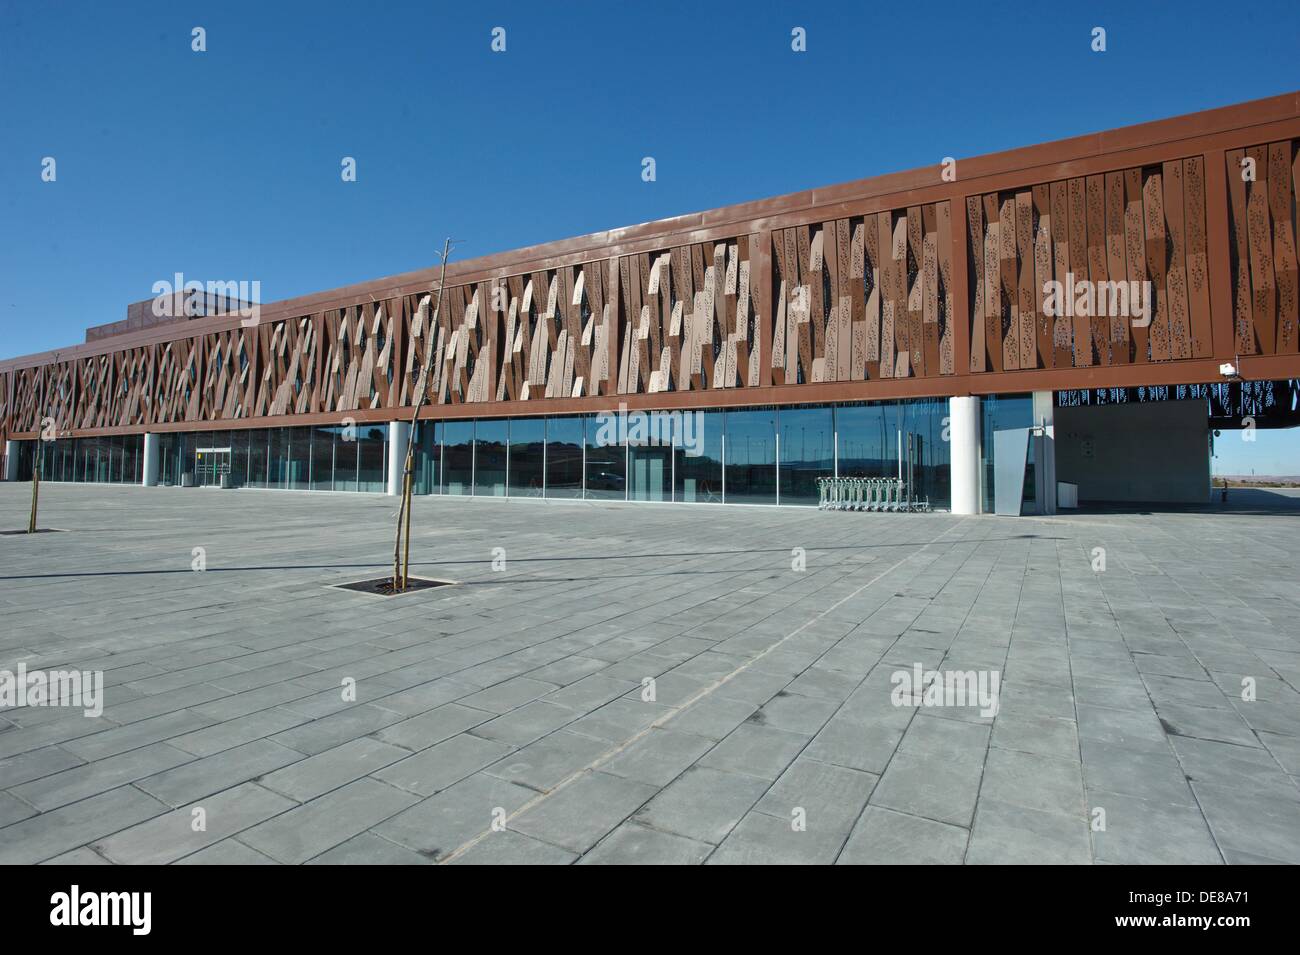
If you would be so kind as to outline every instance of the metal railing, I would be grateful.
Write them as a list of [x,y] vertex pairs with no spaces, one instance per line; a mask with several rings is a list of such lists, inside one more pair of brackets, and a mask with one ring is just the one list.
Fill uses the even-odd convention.
[[900,479],[889,478],[822,477],[818,479],[819,497],[818,509],[890,512],[926,512],[931,509],[928,499],[914,499],[908,484]]

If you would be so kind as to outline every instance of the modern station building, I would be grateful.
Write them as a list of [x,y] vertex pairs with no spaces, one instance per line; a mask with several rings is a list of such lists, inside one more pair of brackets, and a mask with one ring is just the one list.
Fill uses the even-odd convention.
[[816,504],[819,476],[901,478],[912,496],[958,513],[1051,513],[1063,502],[1206,502],[1214,431],[1297,425],[1297,195],[1300,191],[1300,93],[1246,104],[568,239],[449,265],[440,305],[434,268],[251,308],[219,289],[180,290],[186,307],[130,306],[126,320],[87,331],[86,343],[0,362],[0,415],[6,480],[29,480],[39,454],[42,480],[395,493],[418,388],[428,395],[418,423],[418,493],[782,505]]

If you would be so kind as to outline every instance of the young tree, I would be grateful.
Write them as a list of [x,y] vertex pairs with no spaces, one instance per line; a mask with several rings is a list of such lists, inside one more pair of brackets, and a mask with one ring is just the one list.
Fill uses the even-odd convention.
[[[404,460],[402,496],[398,514],[393,563],[392,589],[395,593],[405,591],[409,581],[410,528],[414,470],[414,444],[419,412],[424,404],[428,388],[428,378],[435,352],[434,342],[445,284],[447,262],[453,242],[447,237],[441,257],[441,269],[432,316],[423,331],[426,337],[426,354],[417,381],[415,403],[412,414]],[[427,312],[428,296],[422,301],[419,312]]]
[[[32,480],[32,497],[28,533],[35,533],[37,528],[38,502],[42,455],[42,442],[49,440],[47,433],[53,436],[53,419],[44,413],[37,418],[38,429],[37,439],[34,446]],[[40,374],[45,380],[45,385],[40,394],[39,409],[44,410],[48,407],[50,382],[60,357],[61,352],[55,352],[51,362],[42,368]],[[46,420],[50,422],[51,428],[47,429]]]

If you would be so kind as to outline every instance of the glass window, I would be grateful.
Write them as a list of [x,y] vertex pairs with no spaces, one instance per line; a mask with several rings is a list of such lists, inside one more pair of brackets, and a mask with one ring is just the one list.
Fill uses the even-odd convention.
[[334,490],[334,457],[337,432],[342,429],[330,426],[318,426],[310,429],[311,455],[310,487],[314,490]]
[[471,419],[444,422],[443,462],[442,481],[443,494],[471,495],[473,484],[473,463],[474,423]]
[[654,411],[649,412],[630,412],[627,416],[628,474],[628,495],[630,500],[655,501],[672,501],[672,446],[682,426],[683,411]]
[[672,500],[672,448],[666,447],[629,445],[629,499],[660,502]]
[[266,487],[268,472],[268,432],[264,429],[254,429],[249,434],[248,486],[255,487]]
[[946,399],[919,399],[913,400],[837,406],[835,412],[839,475],[849,477],[902,478],[914,500],[928,500],[932,507],[947,507],[950,503],[950,444],[944,438],[948,408]]
[[509,421],[510,448],[509,459],[509,492],[511,496],[542,497],[544,488],[544,456],[546,429],[546,421],[542,418],[522,418]]
[[489,420],[479,419],[475,424],[474,478],[475,482],[475,494],[481,496],[504,496],[506,492],[508,431],[508,419]]
[[842,477],[855,477],[872,478],[897,477],[896,435],[897,425],[894,405],[888,403],[837,405],[835,416],[838,463],[838,474]]
[[912,499],[928,501],[932,507],[949,507],[951,498],[950,469],[950,442],[945,439],[949,413],[947,399],[920,399],[900,402],[897,406],[902,433],[903,475]]
[[120,439],[115,436],[106,436],[99,439],[100,447],[100,465],[101,483],[118,483],[121,457]]
[[365,426],[355,425],[350,428],[346,427],[338,427],[334,444],[334,473],[333,489],[337,491],[358,491],[357,476],[359,437]]
[[362,491],[381,492],[386,491],[387,471],[387,442],[388,430],[385,425],[358,425],[357,440],[357,488]]
[[584,426],[583,419],[579,417],[555,417],[546,420],[546,473],[545,492],[547,497],[577,498],[582,496],[583,486],[583,460]]
[[440,422],[422,421],[417,424],[416,445],[415,480],[414,494],[433,494],[440,493],[439,476],[438,472],[441,460],[442,426]]
[[674,499],[679,502],[694,503],[722,503],[722,437],[724,416],[721,411],[683,411],[680,427],[675,428],[674,455]]
[[783,408],[779,411],[780,439],[779,452],[780,504],[816,505],[819,499],[818,478],[834,476],[834,429],[832,407]]
[[199,437],[197,433],[188,432],[181,435],[179,440],[180,446],[180,458],[182,475],[189,473],[192,483],[197,484],[196,475],[196,456]]
[[304,490],[309,488],[311,441],[311,428],[291,428],[286,430],[288,439],[287,468],[287,487],[297,490]]
[[232,487],[240,487],[245,484],[247,476],[247,464],[249,435],[247,431],[225,432],[223,443],[231,448],[228,460],[229,470],[229,477]]
[[[1031,427],[1033,423],[1032,397],[1028,395],[997,395],[984,397],[981,401],[981,484],[982,510],[991,514],[994,510],[994,435],[997,431]],[[1027,487],[1034,487],[1033,463],[1032,458],[1027,463],[1025,477]]]
[[109,441],[102,438],[96,438],[97,452],[95,471],[95,479],[97,483],[109,483],[111,478],[111,461],[112,449]]
[[626,451],[619,431],[617,414],[586,417],[585,474],[585,497],[589,499],[622,500],[626,499]]
[[287,465],[289,448],[289,429],[280,428],[269,429],[270,444],[269,448],[267,488],[282,488],[286,486]]
[[[161,486],[169,486],[175,484],[175,437],[173,433],[164,432],[159,434],[158,441],[159,448],[158,452],[159,458],[158,481]],[[73,480],[80,480],[80,468],[76,467],[77,475]],[[79,463],[74,454],[74,467]]]
[[729,503],[776,504],[776,416],[774,408],[748,411],[726,411],[725,416],[725,481],[724,500]]
[[17,476],[19,481],[31,481],[33,474],[34,461],[36,452],[35,447],[36,442],[30,441],[21,441],[18,446],[18,467]]

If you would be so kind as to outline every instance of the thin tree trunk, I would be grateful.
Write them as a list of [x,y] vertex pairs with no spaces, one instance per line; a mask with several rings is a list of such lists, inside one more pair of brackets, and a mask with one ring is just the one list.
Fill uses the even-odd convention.
[[[445,242],[435,305],[428,327],[424,330],[426,354],[417,383],[417,394],[407,438],[407,445],[404,466],[402,503],[399,509],[394,549],[392,587],[396,593],[406,589],[409,566],[409,544],[411,499],[411,489],[413,485],[413,467],[414,441],[419,413],[424,403],[427,391],[429,371],[434,357],[433,336],[438,321],[445,282],[446,267],[452,241],[448,238]],[[406,542],[406,565],[404,570],[401,560],[404,538]]]

